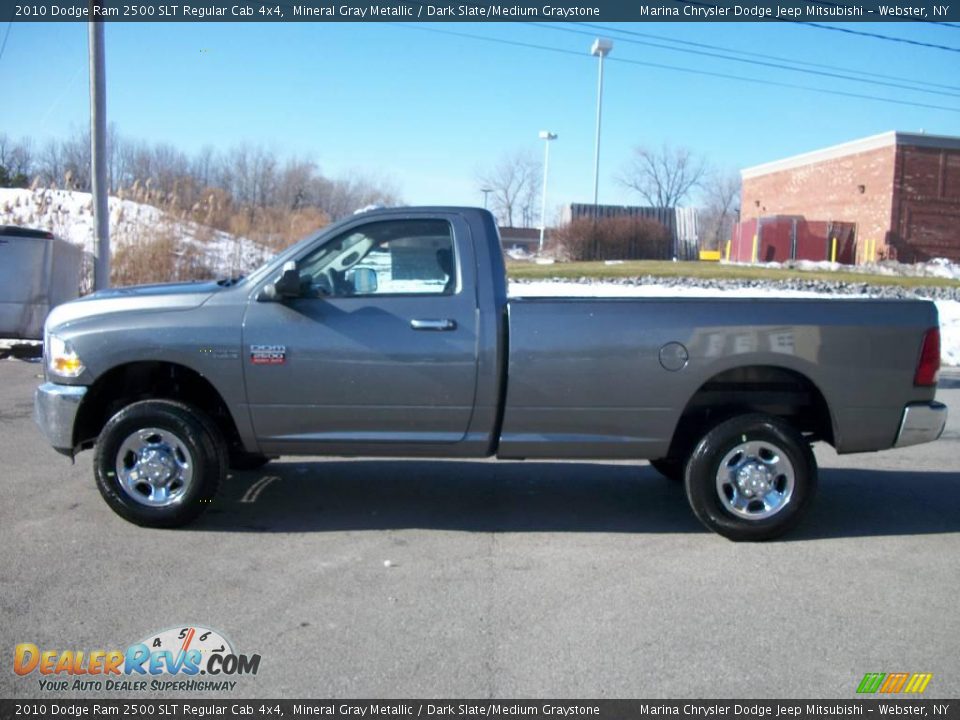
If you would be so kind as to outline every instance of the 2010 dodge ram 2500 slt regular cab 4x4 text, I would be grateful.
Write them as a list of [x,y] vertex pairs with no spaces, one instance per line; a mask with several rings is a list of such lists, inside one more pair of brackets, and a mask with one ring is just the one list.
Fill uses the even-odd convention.
[[36,421],[55,448],[70,455],[95,445],[95,479],[110,508],[133,523],[174,527],[193,520],[212,498],[228,467],[251,468],[282,455],[401,456],[463,458],[650,459],[661,473],[684,483],[691,508],[704,525],[732,539],[767,539],[795,524],[813,496],[818,474],[810,443],[825,440],[842,453],[870,451],[936,440],[945,426],[947,408],[934,401],[939,365],[939,319],[931,301],[871,300],[629,298],[625,299],[509,298],[498,232],[488,211],[465,208],[406,208],[373,211],[349,218],[290,248],[243,280],[126,288],[99,292],[53,309],[45,325],[45,383],[36,391]]

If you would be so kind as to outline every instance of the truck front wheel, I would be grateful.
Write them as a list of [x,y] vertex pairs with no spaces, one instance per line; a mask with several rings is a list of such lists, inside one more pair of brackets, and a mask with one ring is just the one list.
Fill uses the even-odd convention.
[[724,421],[705,434],[694,450],[687,465],[684,480],[688,501],[695,515],[708,528],[734,541],[754,541],[771,539],[780,536],[796,524],[814,496],[817,482],[817,464],[809,444],[794,427],[779,418],[763,414],[747,414]]
[[199,411],[183,403],[163,400],[135,402],[121,410],[107,422],[100,434],[94,459],[95,476],[99,491],[112,510],[128,521],[148,527],[176,527],[190,522],[203,512],[214,496],[227,468],[227,457],[223,442],[215,425]]

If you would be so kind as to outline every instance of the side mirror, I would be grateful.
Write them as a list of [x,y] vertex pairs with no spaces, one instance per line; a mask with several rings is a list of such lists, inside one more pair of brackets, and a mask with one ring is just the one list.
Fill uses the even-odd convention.
[[356,268],[351,270],[348,278],[353,284],[355,294],[376,294],[378,287],[378,279],[376,271],[371,268]]
[[274,282],[264,286],[257,299],[262,302],[276,302],[288,298],[300,297],[302,293],[301,277],[294,262],[290,261],[284,264],[283,273],[279,279]]
[[262,302],[277,302],[281,299],[276,289],[276,285],[274,283],[270,283],[264,286],[257,297],[257,301]]
[[284,298],[293,298],[301,296],[301,278],[299,272],[296,268],[285,269],[281,277],[273,284],[278,295]]

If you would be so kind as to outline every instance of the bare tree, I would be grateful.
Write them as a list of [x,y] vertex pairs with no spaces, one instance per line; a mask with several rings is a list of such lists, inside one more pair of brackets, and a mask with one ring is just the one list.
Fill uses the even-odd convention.
[[339,219],[369,205],[396,205],[399,201],[399,195],[393,184],[388,179],[366,177],[361,174],[347,179],[329,179],[321,176],[313,183],[316,195],[313,204],[334,219]]
[[60,186],[64,181],[65,165],[64,154],[62,150],[61,143],[55,140],[50,140],[44,146],[39,157],[37,171],[40,178],[45,184]]
[[[63,180],[73,189],[84,191],[89,191],[91,187],[91,146],[89,129],[77,132],[60,143],[64,163],[64,170],[65,174]],[[69,182],[66,181],[69,175]]]
[[216,154],[214,148],[209,145],[204,145],[194,156],[192,160],[190,173],[201,188],[211,187],[214,182],[214,169],[216,160],[215,158]]
[[162,143],[154,145],[150,154],[151,173],[149,177],[153,178],[155,187],[162,192],[167,193],[173,192],[178,180],[189,175],[189,162],[184,153],[169,144]]
[[731,237],[732,229],[739,216],[741,185],[740,175],[734,171],[718,171],[707,174],[702,184],[704,208],[701,212],[701,220],[702,234],[706,245],[715,248],[720,248],[725,240]]
[[108,186],[111,194],[115,193],[120,186],[119,181],[123,171],[122,163],[124,158],[122,154],[122,142],[116,127],[115,123],[109,123],[107,127],[107,140],[106,145],[107,167]]
[[279,174],[278,173],[276,205],[288,210],[295,211],[311,203],[312,199],[311,185],[317,173],[316,165],[312,162],[294,159],[288,159]]
[[686,199],[692,190],[700,185],[707,171],[706,161],[686,148],[674,148],[665,144],[657,150],[642,146],[634,148],[634,155],[622,172],[619,179],[623,185],[637,192],[647,204],[656,207],[676,207]]
[[519,219],[525,226],[531,226],[535,217],[536,198],[540,188],[541,168],[539,161],[530,152],[518,151],[503,157],[492,169],[480,174],[477,179],[480,187],[492,190],[492,208],[500,223],[508,227],[515,227],[515,220]]
[[[281,224],[277,218],[296,214],[302,224],[341,218],[367,205],[398,205],[401,195],[393,180],[373,174],[353,173],[343,178],[326,178],[312,160],[297,158],[283,159],[272,151],[246,143],[223,152],[207,146],[189,155],[171,145],[124,138],[112,125],[108,131],[108,160],[111,191],[127,190],[140,202],[152,203],[231,232],[247,232],[251,227],[266,228],[273,234]],[[89,132],[77,129],[69,137],[50,141],[34,153],[27,140],[16,143],[0,132],[0,184],[27,184],[26,176],[38,175],[43,183],[71,190],[88,191],[90,185]]]
[[276,188],[277,162],[273,153],[259,146],[241,145],[232,149],[220,158],[220,171],[217,185],[229,191],[234,199],[249,206],[252,210],[256,208],[263,208],[273,204]]
[[0,133],[0,186],[26,187],[29,182],[29,177],[32,171],[32,151],[29,139],[22,139],[18,141],[11,140],[6,134]]

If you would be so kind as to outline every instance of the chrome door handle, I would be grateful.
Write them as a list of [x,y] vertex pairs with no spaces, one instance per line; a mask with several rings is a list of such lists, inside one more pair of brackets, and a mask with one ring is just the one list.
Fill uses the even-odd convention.
[[410,323],[411,328],[415,330],[440,331],[448,331],[455,330],[457,326],[456,320],[450,319],[412,319]]

